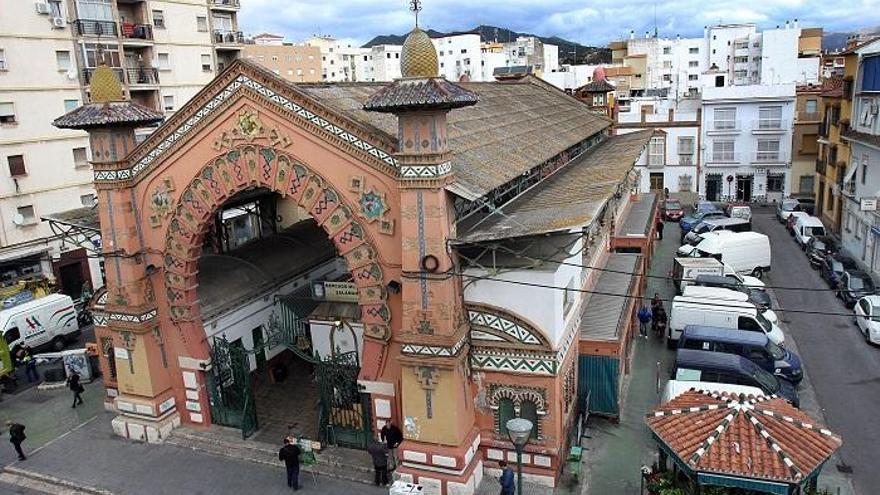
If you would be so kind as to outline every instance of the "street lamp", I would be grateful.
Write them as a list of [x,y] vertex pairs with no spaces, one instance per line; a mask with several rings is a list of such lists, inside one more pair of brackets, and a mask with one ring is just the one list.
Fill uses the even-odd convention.
[[510,440],[514,445],[517,455],[517,468],[518,482],[517,495],[522,495],[523,491],[522,484],[522,452],[525,446],[529,441],[533,427],[532,422],[526,419],[520,418],[515,418],[507,421],[506,426]]

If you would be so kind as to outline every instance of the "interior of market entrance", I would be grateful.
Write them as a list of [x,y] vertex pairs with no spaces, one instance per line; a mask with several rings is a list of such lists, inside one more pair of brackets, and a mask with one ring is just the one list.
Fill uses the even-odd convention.
[[364,448],[370,422],[356,383],[364,340],[356,289],[351,282],[351,275],[326,232],[300,207],[265,189],[253,189],[230,198],[217,212],[206,236],[199,264],[199,296],[204,329],[212,345],[212,366],[209,383],[213,422],[242,429],[244,437],[275,444],[288,434],[323,443],[329,442]]

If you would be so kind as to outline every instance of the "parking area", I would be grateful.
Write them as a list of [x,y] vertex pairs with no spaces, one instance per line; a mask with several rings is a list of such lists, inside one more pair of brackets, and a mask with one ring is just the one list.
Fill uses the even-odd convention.
[[[846,358],[822,350],[835,340],[832,332],[846,332],[845,346],[862,346],[853,352],[874,356],[870,369],[880,371],[876,357],[879,349],[867,348],[848,316],[840,316],[849,313],[830,291],[788,291],[769,289],[776,306],[784,310],[778,313],[788,348],[802,356],[805,368],[805,378],[798,388],[802,409],[815,418],[824,422],[844,439],[843,450],[826,464],[819,480],[819,487],[844,495],[853,493],[846,466],[853,466],[854,476],[861,470],[864,478],[858,480],[861,489],[855,493],[869,494],[880,481],[850,459],[858,456],[865,465],[872,456],[868,446],[879,441],[876,437],[869,441],[858,440],[866,450],[850,450],[859,447],[851,440],[860,434],[837,422],[842,418],[859,428],[871,428],[877,422],[868,417],[873,409],[868,404],[880,400],[880,374],[873,372],[869,388],[861,385],[862,378],[847,372]],[[622,411],[618,423],[594,417],[589,428],[586,455],[586,483],[584,493],[629,495],[641,493],[640,466],[650,466],[656,459],[656,445],[644,421],[645,415],[658,404],[673,363],[675,352],[667,349],[663,340],[651,336],[647,339],[636,338],[631,374],[627,378]],[[754,230],[767,234],[771,239],[772,271],[763,278],[767,286],[819,288],[827,288],[782,225],[775,220],[772,208],[755,208],[754,213]],[[647,297],[656,293],[669,302],[675,295],[675,286],[669,278],[680,236],[680,230],[676,222],[667,222],[663,240],[657,242],[646,290]],[[835,313],[839,316],[820,316],[783,311],[800,308]],[[867,403],[860,413],[843,413],[854,403]],[[872,399],[864,398],[854,402],[846,398],[850,394],[874,395]],[[829,392],[826,388],[842,387],[845,383],[846,389]],[[834,414],[829,411],[828,402],[835,401]]]

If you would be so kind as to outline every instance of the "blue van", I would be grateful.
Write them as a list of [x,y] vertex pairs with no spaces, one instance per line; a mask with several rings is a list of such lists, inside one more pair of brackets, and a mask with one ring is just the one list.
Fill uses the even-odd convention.
[[681,349],[688,349],[727,353],[747,358],[765,370],[780,376],[796,384],[802,380],[803,376],[801,361],[797,355],[775,344],[762,332],[747,332],[739,330],[716,327],[695,325],[686,325],[677,345]]
[[795,407],[799,407],[799,398],[794,385],[786,379],[773,375],[746,358],[732,354],[690,349],[678,349],[671,379],[682,381],[695,381],[744,385],[759,388],[769,395],[773,394],[791,402]]

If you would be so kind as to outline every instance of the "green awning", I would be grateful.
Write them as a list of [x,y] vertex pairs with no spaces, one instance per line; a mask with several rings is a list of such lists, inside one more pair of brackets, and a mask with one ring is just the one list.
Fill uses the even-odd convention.
[[775,495],[790,495],[790,485],[786,483],[778,483],[767,481],[712,474],[698,473],[697,481],[700,486],[716,486],[732,488],[737,488]]

